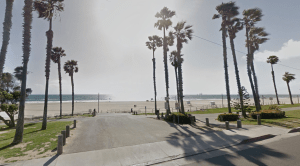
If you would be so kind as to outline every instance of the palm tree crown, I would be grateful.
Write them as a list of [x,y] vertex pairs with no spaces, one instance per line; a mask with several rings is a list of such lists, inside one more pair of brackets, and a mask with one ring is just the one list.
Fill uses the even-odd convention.
[[188,43],[188,39],[190,40],[192,39],[192,35],[193,31],[191,28],[193,26],[189,25],[186,25],[185,27],[186,22],[184,21],[178,23],[177,24],[174,28],[175,32],[171,31],[169,32],[169,36],[174,36],[177,40],[177,54],[179,54],[177,58],[179,59],[177,59],[181,64],[183,60],[181,53],[180,55],[181,50],[183,47],[183,43]]
[[38,11],[39,16],[37,17],[51,20],[49,19],[53,18],[53,14],[55,14],[57,10],[58,11],[60,12],[64,10],[63,3],[61,3],[65,0],[38,0],[34,1],[34,10]]
[[155,17],[157,18],[161,18],[161,20],[158,20],[154,25],[154,27],[158,27],[159,30],[163,30],[161,29],[164,28],[167,30],[172,24],[171,20],[169,19],[175,15],[175,11],[171,11],[166,7],[164,7],[161,11],[156,13]]
[[162,41],[160,37],[156,35],[152,35],[154,36],[150,36],[148,37],[149,41],[146,42],[146,46],[151,50],[155,51],[157,48],[157,47],[161,47],[162,45]]
[[282,78],[282,79],[288,83],[296,78],[294,77],[295,75],[296,74],[292,74],[288,72],[285,72],[285,73]]
[[62,49],[62,47],[54,47],[52,50],[51,55],[51,59],[54,63],[58,63],[60,61],[60,57],[66,56],[65,52],[64,54],[65,50]]
[[269,63],[273,65],[274,64],[278,64],[276,63],[280,60],[279,59],[277,56],[273,55],[271,57],[270,55],[267,59],[267,63]]
[[77,61],[73,60],[70,61],[69,59],[66,63],[65,61],[64,67],[64,71],[70,75],[68,76],[72,76],[74,74],[72,73],[77,73],[78,71]]

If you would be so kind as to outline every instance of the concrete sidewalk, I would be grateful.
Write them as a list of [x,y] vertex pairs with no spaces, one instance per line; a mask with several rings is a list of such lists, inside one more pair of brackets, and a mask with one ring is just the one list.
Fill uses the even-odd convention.
[[[294,135],[295,133],[288,135],[289,129],[265,126],[258,126],[248,129],[244,128],[238,129],[226,130],[207,133],[190,137],[176,139],[172,139],[164,141],[128,146],[99,150],[76,153],[68,154],[61,154],[63,155],[38,159],[7,164],[11,166],[26,166],[28,165],[33,166],[37,165],[66,166],[70,165],[74,166],[91,165],[148,165],[166,163],[163,165],[168,165],[169,162],[173,166],[173,161],[181,159],[181,164],[184,164],[185,158],[191,156],[199,154],[213,151],[239,144],[241,141],[269,134],[288,137],[290,135]],[[190,160],[185,163],[191,162]],[[243,145],[247,147],[247,144]]]

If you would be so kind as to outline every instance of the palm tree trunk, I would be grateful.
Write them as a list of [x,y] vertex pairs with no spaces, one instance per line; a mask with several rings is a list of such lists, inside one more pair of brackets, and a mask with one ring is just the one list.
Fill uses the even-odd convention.
[[155,107],[155,112],[157,116],[158,120],[159,118],[159,114],[157,112],[157,105],[156,98],[157,94],[156,89],[156,81],[155,72],[156,68],[155,65],[156,61],[155,63],[154,53],[154,49],[153,51],[153,60],[152,58],[153,64],[153,75],[154,89],[154,93]]
[[225,78],[226,86],[227,100],[228,108],[228,112],[231,113],[231,109],[230,102],[231,101],[230,96],[229,79],[228,72],[227,57],[226,44],[226,40],[225,35],[226,37],[226,31],[227,31],[224,23],[225,19],[225,16],[223,16],[222,21],[223,19],[222,28],[222,35],[223,51],[224,66],[225,72]]
[[177,67],[174,67],[175,71],[176,85],[177,91],[177,95],[178,105],[180,103],[179,90],[178,86],[179,86],[178,82],[178,78]]
[[245,110],[244,111],[243,100],[243,92],[242,92],[240,80],[238,67],[237,62],[235,51],[234,42],[232,37],[230,37],[230,41],[232,53],[234,62],[235,70],[237,84],[238,88],[238,92],[240,97],[241,108],[243,117],[246,117],[247,116]]
[[260,101],[259,93],[258,88],[257,78],[256,75],[254,67],[253,58],[253,53],[251,57],[252,57],[251,63],[252,61],[251,66],[251,68],[254,80],[254,84],[256,93],[256,96],[257,104],[259,108],[259,110],[261,110]]
[[52,19],[50,19],[49,25],[49,29],[46,33],[47,39],[47,48],[46,63],[45,68],[46,66],[46,84],[45,93],[44,110],[43,117],[42,130],[45,130],[47,127],[47,113],[48,95],[49,80],[50,72],[50,60],[52,45],[53,34],[52,27]]
[[165,28],[163,29],[164,31],[163,48],[164,58],[164,65],[165,75],[166,89],[166,93],[167,101],[166,99],[167,104],[167,108],[168,106],[166,115],[167,117],[170,113],[169,98],[169,90],[168,92],[169,86],[168,72],[168,68],[167,61],[168,63],[167,54],[167,43],[165,35]]
[[183,83],[182,79],[183,81],[182,76],[182,65],[181,60],[179,60],[178,71],[179,86],[180,102],[181,111],[184,115],[185,111],[184,110],[183,95]]
[[73,72],[71,76],[72,92],[72,117],[74,113],[74,87],[73,76]]
[[272,74],[273,82],[276,96],[277,100],[277,104],[280,105],[278,97],[277,90],[276,86],[274,73],[273,69],[273,65],[271,63],[272,73],[271,71]]
[[255,104],[257,113],[260,110],[258,105],[257,102],[258,104],[257,99],[257,95],[255,91],[255,89],[252,78],[251,65],[252,61],[251,63],[251,58],[249,42],[249,28],[250,27],[246,26],[246,36],[247,42],[246,40],[247,48],[247,70],[250,83],[251,89],[252,89],[253,97]]
[[30,52],[31,48],[30,47],[31,37],[31,33],[32,13],[32,0],[24,0],[24,3],[25,1],[23,17],[24,15],[24,21],[23,28],[24,26],[23,37],[23,68],[22,81],[20,99],[18,118],[15,135],[14,137],[13,144],[17,144],[21,142],[22,142],[23,138],[24,124],[24,112],[25,108],[26,92],[27,69],[27,65],[29,60]]
[[292,96],[290,89],[289,83],[287,82],[288,89],[289,93],[290,100],[292,105],[293,105]]
[[59,86],[60,100],[60,118],[62,118],[62,93],[61,78],[61,69],[60,58],[59,56],[58,64],[58,68],[59,82]]
[[257,107],[256,94],[252,78],[252,75],[250,67],[251,62],[250,62],[251,60],[249,59],[251,59],[247,53],[247,71],[248,75],[251,88],[253,95],[254,102],[256,107],[256,111],[258,112],[259,111],[259,107]]
[[0,82],[2,82],[2,75],[4,67],[6,57],[7,49],[9,43],[10,37],[10,31],[12,24],[12,14],[13,4],[14,0],[6,0],[6,4],[5,15],[3,25],[3,38],[2,45],[0,53]]

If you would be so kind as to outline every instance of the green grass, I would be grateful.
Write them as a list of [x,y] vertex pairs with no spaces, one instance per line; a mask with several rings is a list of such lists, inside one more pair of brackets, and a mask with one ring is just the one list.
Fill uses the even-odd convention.
[[[34,150],[34,149],[38,150],[39,154],[42,154],[48,151],[48,150],[52,150],[56,148],[57,144],[57,135],[61,133],[62,130],[65,130],[65,126],[67,125],[71,125],[73,123],[69,121],[65,122],[60,121],[62,122],[48,122],[47,125],[47,129],[45,130],[41,130],[42,123],[33,123],[25,124],[24,126],[23,143],[27,143],[27,146],[23,148],[15,148],[13,147],[18,147],[18,145],[11,145],[12,142],[14,138],[15,133],[15,129],[9,129],[5,126],[1,127],[0,131],[7,131],[7,133],[0,134],[0,157],[2,157],[5,159],[12,157],[24,156],[26,151]],[[44,146],[47,141],[49,146]],[[41,148],[45,148],[42,152]]]
[[[188,112],[186,113],[197,114],[206,114],[221,113],[227,113],[228,111],[227,106],[226,108],[222,108],[208,109],[204,111],[200,111]],[[300,104],[293,104],[295,105],[287,104],[283,104],[278,107],[283,108],[298,107],[300,107]],[[262,110],[265,110],[269,108],[269,105],[263,105],[262,108]],[[234,108],[231,108],[232,113],[233,112],[237,112],[239,110],[235,110]],[[255,106],[250,106],[254,112],[255,109]]]
[[[263,125],[270,125],[279,126],[287,128],[293,128],[300,127],[300,110],[295,110],[293,111],[286,111],[286,118],[276,119],[261,119],[262,126]],[[241,118],[242,124],[245,125],[257,125],[257,120],[255,119],[249,118],[247,119]],[[235,123],[237,122],[233,122],[231,123]]]

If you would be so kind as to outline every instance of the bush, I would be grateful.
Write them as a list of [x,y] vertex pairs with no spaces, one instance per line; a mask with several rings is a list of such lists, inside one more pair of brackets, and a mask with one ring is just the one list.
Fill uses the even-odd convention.
[[261,119],[272,119],[281,118],[285,117],[285,111],[275,110],[264,110],[257,112],[253,112],[252,111],[251,116],[253,119],[257,119],[257,115],[260,114]]
[[270,105],[268,109],[269,110],[276,110],[281,111],[281,108],[276,105]]
[[176,114],[173,113],[169,115],[165,120],[169,122],[173,122],[173,115],[175,115],[175,123],[178,123],[178,115],[179,117],[179,124],[189,124],[191,123],[190,118],[191,115],[189,114],[184,114],[180,113]]
[[239,114],[237,114],[227,113],[229,114],[226,113],[218,115],[218,120],[221,121],[237,121],[239,118]]

